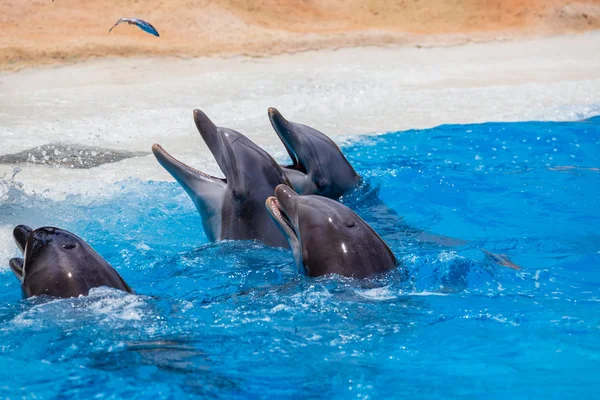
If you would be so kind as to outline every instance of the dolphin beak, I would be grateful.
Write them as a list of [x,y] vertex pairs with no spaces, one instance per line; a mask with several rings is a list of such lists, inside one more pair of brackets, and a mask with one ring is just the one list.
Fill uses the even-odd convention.
[[[299,236],[293,221],[296,221],[296,210],[297,208],[295,199],[298,195],[288,186],[280,183],[275,190],[275,196],[268,197],[265,203],[267,210],[288,239],[291,240],[297,240]],[[287,204],[287,209],[283,204]]]
[[181,178],[185,180],[186,175],[202,174],[201,172],[190,166],[178,160],[171,155],[158,144],[152,144],[152,151],[157,160],[174,178],[178,180]]
[[202,172],[178,160],[171,155],[158,144],[153,144],[152,151],[160,165],[164,168],[185,188],[191,188],[199,179],[217,182],[223,182],[223,180],[212,176]]
[[297,202],[298,194],[290,187],[286,185],[280,184],[275,189],[275,196],[279,204],[281,205],[288,216],[292,221],[296,219],[297,215]]
[[196,108],[193,112],[195,124],[204,141],[213,155],[225,177],[229,178],[230,172],[235,171],[235,155],[232,149],[231,144],[227,139],[228,133],[222,128],[217,127],[208,117],[205,113]]
[[270,107],[268,110],[268,115],[272,126],[278,136],[282,142],[292,161],[294,167],[303,168],[303,167],[296,153],[293,148],[292,144],[294,137],[293,138],[294,133],[291,125],[276,108]]
[[24,260],[21,258],[13,258],[9,261],[9,265],[11,269],[17,278],[21,281],[23,281],[23,270]]
[[297,240],[297,236],[296,232],[292,223],[283,209],[280,204],[274,196],[266,198],[265,205],[267,210],[288,241]]
[[15,241],[21,252],[24,252],[26,242],[30,235],[33,230],[29,227],[25,225],[19,225],[14,228],[13,232],[13,236]]
[[208,117],[205,113],[198,109],[194,109],[193,114],[194,120],[197,128],[203,137],[205,133],[212,133],[217,131],[217,127]]
[[211,121],[205,113],[198,109],[193,110],[194,121],[199,132],[212,154],[217,158],[217,154],[220,154],[222,151],[222,143],[221,136],[219,133],[218,127]]

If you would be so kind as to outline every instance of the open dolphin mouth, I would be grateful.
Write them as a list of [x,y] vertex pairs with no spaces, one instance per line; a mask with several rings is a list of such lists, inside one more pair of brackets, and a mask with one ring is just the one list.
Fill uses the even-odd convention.
[[167,171],[171,172],[171,169],[168,167],[174,166],[187,171],[215,180],[219,180],[225,182],[226,179],[215,177],[211,175],[205,173],[197,169],[186,164],[175,158],[171,155],[158,144],[152,144],[152,151],[155,156],[159,162]]
[[285,233],[287,237],[298,239],[298,235],[291,220],[281,205],[275,197],[271,196],[272,197],[267,198],[265,203],[268,211],[273,218]]
[[278,136],[282,142],[292,160],[292,165],[286,167],[288,168],[295,169],[306,174],[307,170],[300,160],[297,154],[290,143],[290,138],[293,134],[288,127],[289,122],[283,118],[283,116],[274,108],[272,107],[268,109],[268,115],[272,126]]
[[33,230],[29,227],[25,225],[19,225],[14,228],[13,233],[13,237],[17,245],[23,254],[23,258],[17,257],[9,260],[9,266],[13,272],[20,281],[23,281],[25,272],[24,269],[26,255],[28,251],[28,244],[31,240]]

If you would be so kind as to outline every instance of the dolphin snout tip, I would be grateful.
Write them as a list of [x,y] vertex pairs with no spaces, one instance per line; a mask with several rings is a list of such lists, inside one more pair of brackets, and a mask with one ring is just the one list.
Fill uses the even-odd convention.
[[193,112],[193,116],[196,121],[200,121],[207,120],[208,118],[207,116],[202,110],[198,109],[194,109]]
[[18,225],[13,229],[13,235],[15,238],[20,236],[23,235],[29,235],[33,230],[29,226],[22,224]]
[[269,107],[268,111],[268,115],[271,120],[277,120],[278,123],[287,122],[287,121],[279,111],[274,107]]
[[22,225],[17,225],[13,230],[13,237],[14,239],[21,251],[24,251],[25,244],[29,236],[33,230],[29,226],[20,224]]
[[265,204],[268,210],[269,208],[270,210],[270,204],[271,206],[272,202],[277,202],[276,198],[274,196],[270,196],[265,200]]
[[207,134],[213,134],[217,133],[217,127],[209,117],[202,111],[196,108],[193,113],[194,117],[194,121],[197,128],[199,132],[203,136]]
[[162,147],[162,146],[156,143],[152,145],[152,152],[153,154],[160,164],[164,166],[163,162],[168,162],[169,160],[174,158]]
[[19,224],[14,228],[14,232],[15,231],[19,230],[17,231],[26,230],[31,231],[32,229],[28,226],[23,224]]
[[288,197],[297,196],[297,193],[291,188],[287,185],[283,184],[279,184],[275,189],[275,197],[279,199],[280,198],[287,196]]
[[290,186],[288,186],[284,184],[278,184],[275,189],[275,193],[281,192],[282,191],[289,187]]
[[155,142],[152,146],[152,152],[155,156],[160,155],[166,153],[162,146],[156,143]]

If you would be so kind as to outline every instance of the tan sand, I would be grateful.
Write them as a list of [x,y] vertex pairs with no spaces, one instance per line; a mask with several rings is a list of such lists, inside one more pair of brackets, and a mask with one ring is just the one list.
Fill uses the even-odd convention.
[[[406,43],[428,46],[491,40],[525,35],[532,36],[586,31],[600,28],[600,0],[254,0],[146,0],[142,1],[114,0],[0,0],[0,70],[14,70],[34,65],[75,62],[93,57],[150,55],[195,56],[222,54],[264,55],[315,49]],[[142,18],[153,24],[162,35],[159,39],[131,26],[119,26],[109,35],[108,30],[117,19],[124,16]]]

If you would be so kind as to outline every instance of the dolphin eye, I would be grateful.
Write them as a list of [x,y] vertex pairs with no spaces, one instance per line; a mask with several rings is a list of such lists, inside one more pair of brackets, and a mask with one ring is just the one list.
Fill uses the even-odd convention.
[[72,249],[76,247],[76,244],[72,243],[66,243],[68,244],[63,244],[62,246],[63,248],[68,250]]

